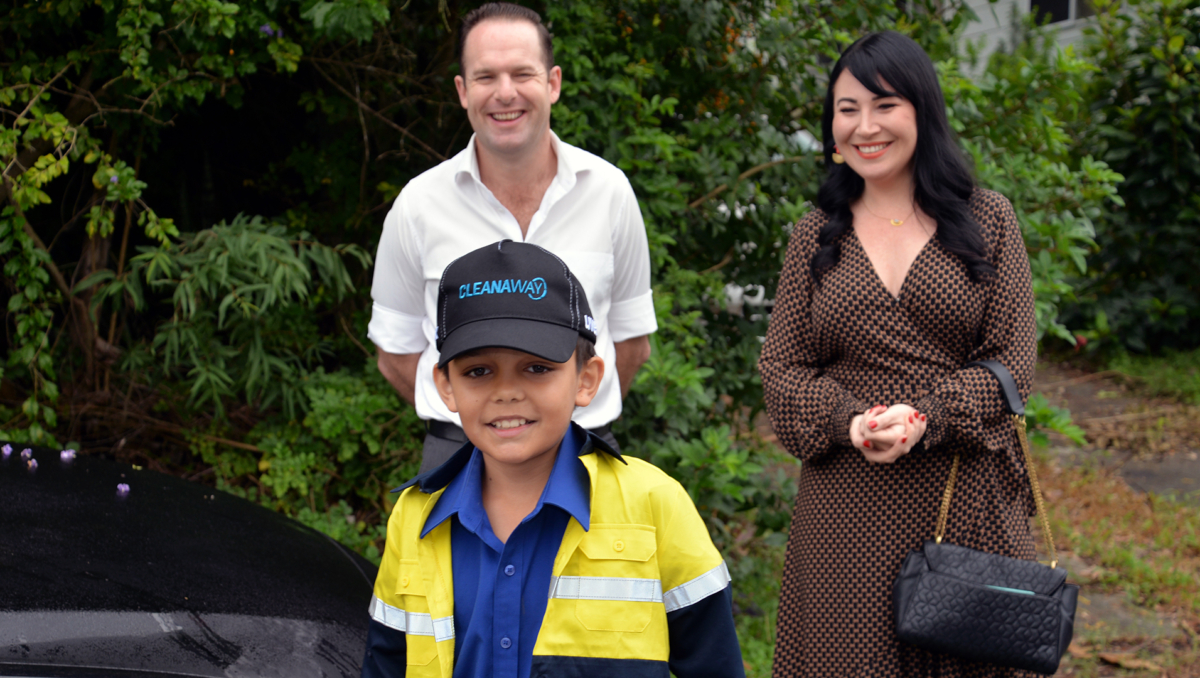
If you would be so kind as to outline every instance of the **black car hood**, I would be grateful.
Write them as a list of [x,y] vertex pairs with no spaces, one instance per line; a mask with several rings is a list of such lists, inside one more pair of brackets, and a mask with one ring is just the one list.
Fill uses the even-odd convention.
[[[33,472],[19,455],[23,446],[16,445],[9,459],[0,462],[0,667],[5,675],[18,665],[49,670],[32,675],[74,675],[71,666],[183,675],[357,675],[364,645],[375,566],[324,535],[246,500],[177,478],[88,457],[62,462],[58,450],[33,449],[38,466]],[[127,495],[118,493],[119,482],[130,486]]]

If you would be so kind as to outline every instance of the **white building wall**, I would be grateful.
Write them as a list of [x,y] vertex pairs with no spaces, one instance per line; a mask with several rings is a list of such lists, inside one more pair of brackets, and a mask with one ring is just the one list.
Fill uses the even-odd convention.
[[[976,69],[982,70],[988,55],[997,49],[1011,44],[1015,32],[1013,28],[1017,16],[1022,17],[1030,12],[1030,0],[1002,0],[992,3],[987,0],[967,0],[966,4],[978,15],[978,21],[973,22],[964,30],[964,38],[980,46],[980,62]],[[1077,45],[1082,42],[1084,28],[1091,20],[1085,18],[1050,24],[1049,29],[1057,32],[1057,41],[1060,46]]]

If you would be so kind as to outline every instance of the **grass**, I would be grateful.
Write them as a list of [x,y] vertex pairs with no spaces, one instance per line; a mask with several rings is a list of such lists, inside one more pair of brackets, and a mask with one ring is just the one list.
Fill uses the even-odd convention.
[[1133,490],[1110,468],[1062,468],[1044,459],[1039,464],[1050,513],[1051,525],[1063,549],[1070,550],[1099,567],[1091,573],[1079,573],[1104,590],[1124,590],[1138,605],[1180,614],[1192,620],[1200,619],[1200,509],[1151,495],[1143,495]]
[[736,559],[731,565],[735,602],[740,613],[735,617],[736,627],[746,669],[746,678],[770,678],[775,643],[775,629],[778,612],[785,545],[777,540],[761,543],[747,556]]
[[1200,619],[1200,508],[1133,491],[1112,469],[1097,467],[1061,467],[1043,454],[1037,462],[1050,513],[1050,522],[1060,549],[1070,551],[1090,564],[1085,570],[1070,573],[1071,582],[1083,584],[1083,597],[1100,593],[1124,593],[1135,605],[1153,611],[1166,623],[1176,622],[1188,633],[1176,640],[1149,640],[1106,636],[1107,631],[1076,622],[1076,639],[1059,675],[1082,676],[1132,675],[1149,670],[1156,676],[1200,676],[1200,653],[1195,630]]
[[1189,351],[1169,351],[1160,356],[1144,356],[1125,354],[1110,360],[1108,367],[1135,378],[1140,389],[1152,395],[1176,398],[1194,405],[1200,405],[1200,348]]

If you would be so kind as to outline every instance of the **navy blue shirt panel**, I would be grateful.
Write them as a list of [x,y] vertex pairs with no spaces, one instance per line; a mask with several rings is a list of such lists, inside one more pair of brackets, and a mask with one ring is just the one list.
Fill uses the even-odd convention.
[[368,636],[361,674],[361,678],[393,678],[406,675],[407,656],[406,651],[406,637],[404,633],[386,626],[372,618],[369,625]]
[[732,586],[727,586],[722,592],[709,596],[686,607],[667,613],[670,649],[669,667],[672,674],[692,678],[744,678],[745,670],[736,632],[732,608]]
[[454,678],[529,678],[534,648],[546,609],[554,561],[570,518],[575,517],[587,530],[590,520],[590,479],[577,453],[584,441],[573,429],[564,438],[544,492],[533,510],[502,543],[494,533],[482,503],[483,457],[477,448],[466,466],[448,485],[424,525],[422,537],[444,520],[451,520],[451,546],[454,583],[456,655]]

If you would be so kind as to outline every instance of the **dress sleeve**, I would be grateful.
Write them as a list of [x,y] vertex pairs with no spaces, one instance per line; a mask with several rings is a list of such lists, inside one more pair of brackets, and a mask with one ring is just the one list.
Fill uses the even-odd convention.
[[812,317],[812,302],[816,284],[810,273],[810,262],[817,248],[817,236],[821,223],[820,212],[813,212],[800,221],[792,232],[759,365],[766,406],[779,441],[794,455],[805,461],[822,456],[837,446],[850,446],[849,428],[852,418],[870,407],[825,374],[817,353],[817,338]]
[[[992,232],[993,257],[999,276],[991,282],[984,316],[977,333],[977,342],[965,362],[989,359],[1000,361],[1012,374],[1024,401],[1030,392],[1036,357],[1036,322],[1029,261],[1015,213],[1009,201],[998,194],[989,194],[989,198],[976,198],[984,202],[988,212],[976,216],[984,230]],[[956,371],[939,383],[931,393],[918,399],[914,406],[928,417],[928,426],[923,442],[928,449],[953,442],[967,443],[968,448],[999,450],[1003,439],[986,435],[988,430],[1007,425],[1009,415],[1000,385],[986,368],[974,367]]]

